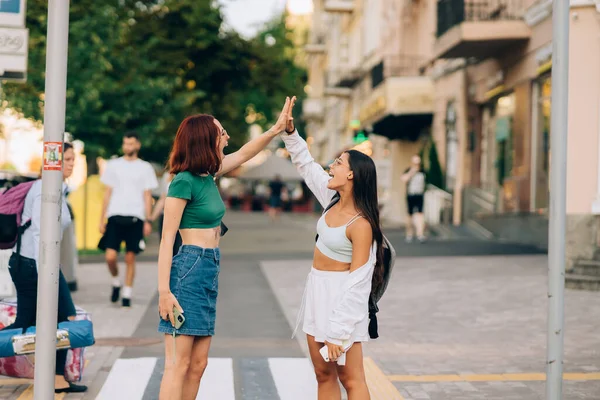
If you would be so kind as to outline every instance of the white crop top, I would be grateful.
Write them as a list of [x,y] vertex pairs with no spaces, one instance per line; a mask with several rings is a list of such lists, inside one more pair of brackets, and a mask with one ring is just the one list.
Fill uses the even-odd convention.
[[346,228],[362,216],[358,214],[351,218],[349,222],[344,225],[337,227],[329,227],[326,222],[325,217],[328,211],[322,215],[317,224],[317,232],[319,236],[316,245],[320,252],[333,260],[345,263],[351,263],[352,259],[352,244],[346,235]]

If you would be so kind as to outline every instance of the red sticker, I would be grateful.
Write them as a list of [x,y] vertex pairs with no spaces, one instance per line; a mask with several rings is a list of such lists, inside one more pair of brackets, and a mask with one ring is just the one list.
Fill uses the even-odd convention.
[[58,171],[62,170],[63,142],[44,142],[43,168],[43,170],[51,170]]

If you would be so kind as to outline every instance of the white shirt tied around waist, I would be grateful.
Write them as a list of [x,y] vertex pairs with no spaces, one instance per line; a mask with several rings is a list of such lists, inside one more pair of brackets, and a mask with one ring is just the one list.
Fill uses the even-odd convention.
[[[371,247],[369,259],[364,265],[351,272],[344,283],[343,294],[339,299],[329,318],[329,324],[326,336],[327,341],[334,344],[341,345],[352,337],[357,324],[368,315],[368,305],[371,288],[371,283],[376,261],[376,242]],[[296,131],[292,136],[284,134],[282,137],[293,163],[304,180],[317,199],[325,209],[336,192],[327,187],[330,177],[319,164],[315,162],[309,151],[307,144]],[[303,318],[304,298],[296,326],[296,330]]]
[[[21,238],[21,244],[20,255],[32,259],[36,261],[36,265],[39,267],[39,248],[41,229],[42,180],[37,180],[33,185],[26,196],[22,216],[22,224],[31,219],[31,225],[24,233]],[[64,182],[62,187],[61,224],[61,240],[62,238],[62,231],[72,223],[71,216],[67,204],[66,195],[68,186]],[[13,251],[16,252],[16,245]]]
[[107,217],[116,216],[130,216],[145,220],[145,205],[144,194],[146,190],[152,190],[158,187],[158,182],[153,167],[147,162],[140,159],[128,160],[121,157],[107,162],[104,172],[101,178],[102,183],[112,188],[112,193],[107,210]]

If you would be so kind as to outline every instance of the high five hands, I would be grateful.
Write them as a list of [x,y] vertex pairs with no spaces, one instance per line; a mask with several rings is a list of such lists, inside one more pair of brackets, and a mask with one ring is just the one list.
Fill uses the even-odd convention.
[[272,128],[275,134],[282,133],[284,130],[289,133],[293,133],[295,129],[294,127],[292,111],[296,100],[295,95],[291,98],[286,96],[286,101],[276,123],[273,128]]
[[296,96],[293,96],[288,107],[287,117],[287,121],[285,130],[287,134],[292,134],[295,132],[295,128],[293,120],[293,108],[295,104],[296,98]]

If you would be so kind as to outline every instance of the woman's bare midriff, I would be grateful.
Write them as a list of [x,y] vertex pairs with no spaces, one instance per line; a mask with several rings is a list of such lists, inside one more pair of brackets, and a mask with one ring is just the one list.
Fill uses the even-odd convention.
[[337,261],[330,258],[321,253],[319,249],[315,247],[313,259],[313,267],[318,270],[324,271],[343,272],[350,270],[351,264]]
[[190,245],[197,246],[203,248],[218,248],[220,240],[221,234],[221,229],[219,225],[218,227],[205,229],[181,229],[180,232],[182,239],[184,245]]

